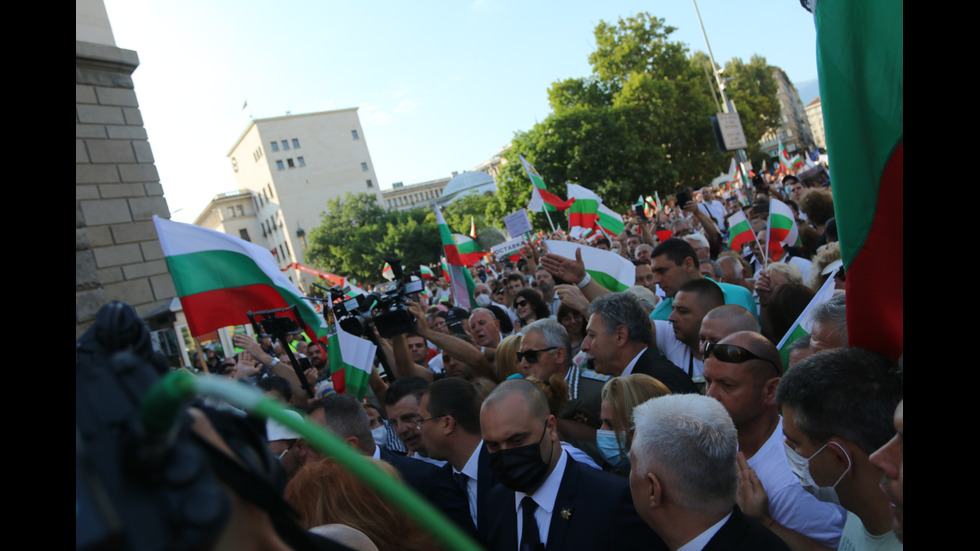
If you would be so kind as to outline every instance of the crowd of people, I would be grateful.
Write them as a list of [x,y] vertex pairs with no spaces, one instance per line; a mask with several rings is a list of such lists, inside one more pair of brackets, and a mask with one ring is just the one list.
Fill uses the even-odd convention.
[[[563,231],[547,236],[617,253],[635,264],[635,284],[624,292],[610,292],[589,275],[583,260],[549,253],[544,243],[525,247],[514,259],[490,259],[472,268],[477,308],[461,308],[444,276],[427,281],[427,290],[406,304],[415,324],[411,331],[388,339],[375,336],[388,371],[371,365],[370,391],[363,401],[333,391],[326,342],[279,343],[238,334],[233,340],[240,353],[227,357],[205,349],[210,371],[252,383],[333,432],[414,489],[487,549],[901,549],[903,536],[903,380],[901,363],[873,351],[848,346],[845,294],[831,191],[787,175],[780,180],[758,180],[745,207],[738,191],[704,188],[689,202],[627,217],[622,234],[574,241]],[[267,425],[268,445],[285,470],[285,497],[299,512],[302,524],[359,549],[437,549],[438,541],[288,429],[271,422]],[[783,246],[776,261],[766,243],[770,198],[792,207],[802,245]],[[811,334],[792,343],[786,355],[777,346],[829,278],[835,278],[836,295],[812,310]],[[728,248],[729,217],[743,212],[756,236],[741,251]],[[302,375],[316,393],[309,397],[284,351],[286,345],[310,363]]]

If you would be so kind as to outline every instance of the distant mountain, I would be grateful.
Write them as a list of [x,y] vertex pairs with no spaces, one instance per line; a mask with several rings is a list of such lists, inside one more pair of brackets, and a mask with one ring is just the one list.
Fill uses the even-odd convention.
[[794,84],[799,94],[801,101],[804,106],[808,105],[812,100],[820,96],[818,81],[817,79],[801,82]]

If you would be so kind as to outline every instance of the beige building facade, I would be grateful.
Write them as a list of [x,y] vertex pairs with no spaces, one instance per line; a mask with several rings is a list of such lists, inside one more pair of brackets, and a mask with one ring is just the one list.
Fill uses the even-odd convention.
[[[239,201],[234,208],[237,214],[239,205],[255,219],[249,231],[250,240],[273,251],[282,268],[294,262],[305,264],[306,233],[319,224],[321,215],[327,208],[327,201],[348,194],[367,193],[375,195],[380,206],[385,205],[356,107],[321,112],[257,119],[253,120],[230,150],[228,157],[240,191],[235,194]],[[230,224],[229,206],[222,204],[231,197],[217,196],[198,219],[199,225],[216,228],[213,210],[225,208],[219,219]],[[288,274],[291,280],[306,291],[313,277],[292,269]],[[227,233],[238,236],[241,229],[247,229],[246,221],[240,220]],[[249,193],[252,210],[242,203],[241,193]]]
[[761,141],[763,151],[775,157],[780,140],[788,152],[802,151],[813,147],[814,142],[807,115],[797,90],[788,77],[780,68],[774,68],[773,75],[777,85],[777,96],[781,109],[781,124],[778,130],[764,135]]
[[449,177],[404,186],[402,182],[396,182],[391,189],[383,191],[383,206],[390,210],[408,210],[418,207],[430,207],[437,203],[450,179]]
[[817,97],[807,105],[805,109],[815,144],[822,149],[826,149],[826,142],[822,112],[822,105],[820,97]]

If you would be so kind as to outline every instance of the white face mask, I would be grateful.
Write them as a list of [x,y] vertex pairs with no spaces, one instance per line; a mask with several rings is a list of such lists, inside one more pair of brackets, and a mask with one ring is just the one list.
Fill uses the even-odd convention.
[[387,435],[386,426],[382,425],[371,430],[373,439],[376,445],[380,446],[384,445]]
[[[852,466],[850,456],[842,446],[835,442],[828,442],[808,458],[803,457],[797,453],[784,443],[788,460],[792,469],[801,480],[802,486],[821,501],[830,502],[840,504],[839,499],[836,493],[836,487],[839,483],[850,470]],[[827,446],[833,444],[843,451],[848,461],[848,467],[831,487],[827,487],[819,486],[812,477],[809,467],[810,461],[823,451]]]
[[491,296],[484,294],[476,296],[476,301],[478,305],[482,307],[486,307],[490,305],[491,301]]

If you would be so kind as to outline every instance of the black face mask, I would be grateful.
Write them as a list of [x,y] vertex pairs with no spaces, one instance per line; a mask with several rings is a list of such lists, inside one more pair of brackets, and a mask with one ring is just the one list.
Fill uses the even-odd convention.
[[530,494],[542,484],[547,475],[551,457],[546,463],[542,458],[540,448],[547,430],[547,424],[541,438],[538,443],[515,448],[505,449],[489,454],[489,463],[497,478],[506,487],[515,491]]

